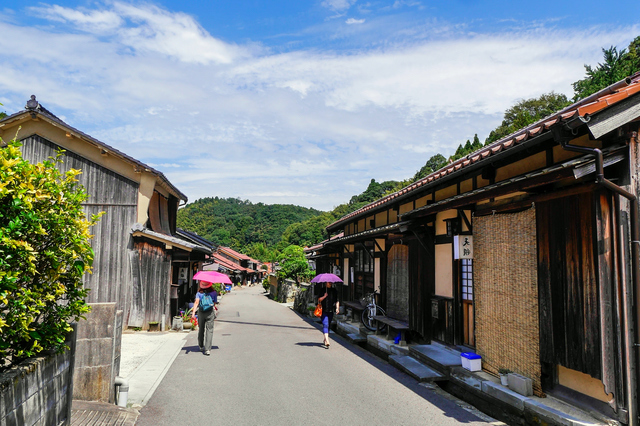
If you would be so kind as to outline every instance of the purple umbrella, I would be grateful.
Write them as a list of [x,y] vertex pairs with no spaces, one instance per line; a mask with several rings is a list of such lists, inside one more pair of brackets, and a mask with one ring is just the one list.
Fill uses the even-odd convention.
[[325,282],[338,283],[343,283],[342,279],[336,275],[331,273],[324,273],[318,275],[312,279],[311,283],[321,283]]
[[192,279],[203,281],[214,283],[231,284],[232,283],[228,276],[222,273],[214,271],[200,271],[194,275]]

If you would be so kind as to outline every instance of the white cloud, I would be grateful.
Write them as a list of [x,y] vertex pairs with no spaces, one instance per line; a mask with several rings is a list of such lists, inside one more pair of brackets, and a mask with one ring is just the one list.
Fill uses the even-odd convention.
[[350,18],[345,21],[347,25],[358,24],[363,24],[365,21],[365,19],[358,19]]
[[349,9],[352,5],[356,3],[357,0],[323,0],[322,6],[326,7],[334,11],[343,11]]
[[[67,117],[69,124],[158,169],[193,200],[205,196],[238,197],[256,202],[287,202],[329,210],[365,189],[370,180],[404,179],[412,175],[435,153],[448,155],[476,132],[482,140],[500,122],[503,111],[518,100],[553,90],[570,94],[570,83],[584,76],[583,64],[601,61],[601,46],[626,46],[638,26],[608,30],[589,28],[579,31],[539,29],[480,35],[446,31],[432,23],[433,28],[406,28],[420,34],[407,42],[344,53],[319,49],[270,54],[223,42],[210,36],[193,17],[147,5],[136,6],[117,2],[98,10],[77,10],[39,6],[38,15],[75,28],[21,26],[0,21],[0,33],[13,35],[0,39],[0,59],[3,63],[0,84],[4,108],[9,114],[22,108],[31,93],[55,114]],[[366,28],[376,31],[377,22],[368,19]]]
[[33,7],[29,9],[41,17],[53,21],[75,25],[79,29],[86,32],[104,35],[109,34],[116,36],[120,43],[139,52],[151,52],[169,56],[184,62],[207,64],[211,62],[225,64],[233,62],[237,58],[246,54],[245,50],[223,42],[213,37],[197,23],[193,17],[183,13],[172,13],[151,4],[134,5],[121,2],[112,2],[112,10],[102,10],[90,11],[76,10],[55,5]]

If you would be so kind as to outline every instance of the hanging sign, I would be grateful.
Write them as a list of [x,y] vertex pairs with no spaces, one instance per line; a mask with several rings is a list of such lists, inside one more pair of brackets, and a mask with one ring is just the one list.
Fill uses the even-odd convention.
[[473,259],[473,235],[455,235],[453,238],[454,255],[454,259]]

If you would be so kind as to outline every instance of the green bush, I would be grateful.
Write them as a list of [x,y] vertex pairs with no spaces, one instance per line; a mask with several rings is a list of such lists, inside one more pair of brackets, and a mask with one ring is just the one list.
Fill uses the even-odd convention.
[[70,321],[78,321],[89,309],[85,302],[87,291],[82,285],[82,275],[91,269],[94,254],[89,243],[90,238],[89,229],[98,219],[98,215],[87,220],[80,204],[88,198],[84,188],[78,185],[76,177],[81,171],[73,170],[63,173],[56,169],[55,162],[61,162],[60,154],[54,159],[33,165],[23,158],[18,141],[10,141],[5,148],[0,148],[0,357],[6,366],[37,354],[45,350],[59,352],[65,349],[65,336],[71,330]]

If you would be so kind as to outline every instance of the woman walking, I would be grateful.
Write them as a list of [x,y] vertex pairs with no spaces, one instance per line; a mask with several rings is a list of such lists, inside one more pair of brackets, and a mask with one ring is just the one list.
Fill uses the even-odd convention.
[[212,287],[212,283],[204,281],[200,281],[199,291],[198,291],[192,311],[192,318],[198,313],[198,322],[199,326],[198,335],[198,342],[200,350],[205,355],[209,356],[213,337],[215,313],[215,306],[217,303],[217,293]]
[[339,302],[336,288],[334,288],[332,282],[325,282],[325,292],[323,296],[319,297],[318,301],[322,304],[322,314],[321,319],[323,327],[324,340],[323,344],[326,349],[329,349],[330,345],[329,338],[329,331],[334,313],[339,311]]

